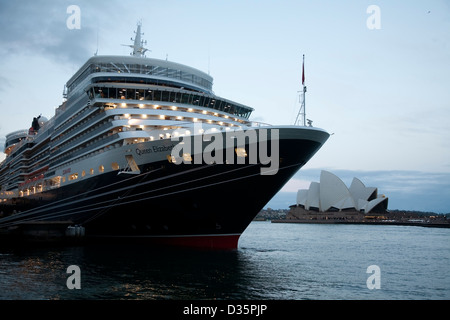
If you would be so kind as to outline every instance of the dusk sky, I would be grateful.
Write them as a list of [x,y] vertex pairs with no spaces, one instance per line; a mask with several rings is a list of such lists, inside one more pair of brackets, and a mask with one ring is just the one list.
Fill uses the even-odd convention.
[[[299,108],[297,92],[301,89],[302,54],[305,54],[306,102],[307,118],[313,120],[313,125],[329,132],[332,136],[313,158],[267,205],[273,208],[286,208],[295,203],[297,189],[308,188],[311,181],[319,181],[321,170],[328,170],[336,174],[349,186],[353,177],[357,177],[368,186],[377,187],[379,192],[389,197],[389,208],[449,213],[450,209],[450,1],[360,1],[210,0],[158,1],[0,0],[0,108],[2,112],[0,123],[0,142],[2,151],[5,135],[16,130],[28,128],[34,116],[41,114],[49,119],[61,103],[64,84],[96,51],[100,55],[129,55],[130,49],[121,44],[129,44],[138,21],[142,21],[142,30],[149,50],[147,57],[168,60],[188,65],[210,73],[214,80],[213,91],[220,96],[253,107],[252,120],[275,124],[293,124]],[[71,4],[80,7],[80,28],[70,29],[67,23],[71,16],[66,10]]]

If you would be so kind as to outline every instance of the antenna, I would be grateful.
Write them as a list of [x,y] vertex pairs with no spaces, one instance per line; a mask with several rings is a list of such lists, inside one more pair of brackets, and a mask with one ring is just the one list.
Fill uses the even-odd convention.
[[97,56],[98,52],[99,40],[99,29],[97,26],[97,40],[96,53],[95,51],[94,56]]
[[208,43],[208,75],[210,75],[210,43]]

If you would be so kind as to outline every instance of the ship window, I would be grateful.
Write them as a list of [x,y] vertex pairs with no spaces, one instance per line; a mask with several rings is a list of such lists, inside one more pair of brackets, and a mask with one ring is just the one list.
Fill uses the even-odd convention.
[[82,172],[82,176],[83,178],[86,174],[85,170],[83,170]]
[[235,148],[235,151],[238,157],[247,157],[247,153],[245,149],[246,148]]
[[171,155],[167,155],[167,158],[169,162],[174,163],[176,164],[177,160],[175,156]]
[[92,167],[90,170],[90,174],[93,175],[94,174],[94,170]]
[[143,100],[144,100],[145,96],[145,91],[143,89],[140,89],[136,90],[136,99]]
[[101,165],[99,167],[99,172],[102,173],[104,172],[104,167],[105,166]]
[[75,173],[69,176],[69,182],[70,180],[74,180],[78,179],[78,173]]
[[101,88],[95,87],[94,90],[95,98],[104,98],[103,88]]
[[161,101],[161,91],[157,90],[158,91],[154,92],[154,100],[157,101]]
[[192,158],[190,153],[183,153],[183,160],[186,162],[192,162]]
[[119,170],[119,164],[117,162],[113,162],[111,165],[113,170]]
[[170,93],[166,91],[163,91],[162,94],[161,101],[169,102],[170,100]]
[[62,178],[62,179],[63,184],[66,180],[66,177],[64,175]]
[[127,89],[126,95],[127,94],[126,98],[129,99],[136,99],[135,96],[135,90],[133,89]]

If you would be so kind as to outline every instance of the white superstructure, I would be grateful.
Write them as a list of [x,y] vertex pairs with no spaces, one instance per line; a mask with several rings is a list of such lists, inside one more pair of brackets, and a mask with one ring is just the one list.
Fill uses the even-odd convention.
[[9,198],[39,193],[52,188],[56,188],[109,171],[120,170],[132,171],[136,167],[135,158],[126,155],[130,145],[151,141],[170,139],[173,133],[195,134],[193,125],[201,123],[203,131],[212,127],[223,131],[252,125],[248,119],[253,109],[244,105],[218,97],[212,92],[213,78],[204,72],[178,63],[145,57],[144,43],[141,39],[140,24],[133,45],[129,46],[134,50],[130,56],[93,56],[67,81],[64,93],[64,102],[56,110],[55,116],[50,119],[38,118],[39,127],[13,132],[6,137],[5,148],[6,157],[0,166],[0,201],[5,201]]

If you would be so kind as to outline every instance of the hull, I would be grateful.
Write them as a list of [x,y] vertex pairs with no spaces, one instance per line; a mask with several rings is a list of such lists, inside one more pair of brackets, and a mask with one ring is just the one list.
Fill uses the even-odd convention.
[[[226,164],[174,164],[165,159],[169,152],[155,161],[142,159],[139,164],[139,174],[115,171],[31,196],[14,199],[0,205],[1,211],[8,212],[15,210],[22,213],[0,219],[0,226],[9,227],[32,221],[69,221],[84,227],[86,240],[115,242],[135,241],[168,245],[232,249],[237,247],[239,237],[256,215],[298,170],[317,152],[329,136],[324,131],[305,128],[279,128],[279,167],[276,174],[262,175],[260,169],[265,167],[262,163]],[[245,148],[249,150],[251,145],[246,143]],[[146,150],[144,145],[140,150]]]

